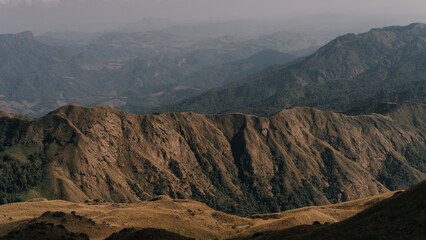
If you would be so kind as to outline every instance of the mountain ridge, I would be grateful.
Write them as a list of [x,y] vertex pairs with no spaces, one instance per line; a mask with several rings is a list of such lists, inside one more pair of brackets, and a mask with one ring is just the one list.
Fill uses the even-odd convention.
[[302,107],[284,110],[267,118],[240,114],[218,115],[204,115],[192,113],[166,113],[150,115],[134,115],[107,107],[88,108],[76,105],[68,105],[37,119],[0,118],[0,136],[2,167],[4,175],[3,184],[11,187],[0,192],[2,203],[24,199],[34,194],[52,199],[63,199],[77,202],[97,198],[113,201],[136,202],[161,194],[199,200],[216,209],[241,215],[284,210],[302,206],[332,203],[350,200],[406,187],[426,177],[424,137],[425,127],[424,118],[412,118],[417,114],[423,116],[426,109],[425,105],[408,103],[385,115],[378,114],[354,116]]
[[4,47],[7,43],[14,42],[15,42],[18,40],[23,41],[21,40],[26,40],[30,41],[34,40],[34,36],[32,32],[30,31],[26,31],[16,34],[0,34],[0,45],[1,43]]
[[392,27],[372,30],[366,33],[342,35],[331,41],[311,55],[294,61],[290,64],[272,67],[238,81],[184,100],[180,103],[167,106],[154,110],[159,111],[193,111],[201,113],[220,113],[241,112],[268,115],[283,108],[295,106],[306,106],[337,111],[346,111],[351,108],[374,101],[389,102],[414,101],[425,103],[426,95],[425,91],[426,75],[424,68],[426,61],[426,24],[414,24],[407,27]]

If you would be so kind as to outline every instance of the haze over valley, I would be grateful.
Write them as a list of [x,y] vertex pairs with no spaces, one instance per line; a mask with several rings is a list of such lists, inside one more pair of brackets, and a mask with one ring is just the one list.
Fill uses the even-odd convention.
[[344,2],[335,0],[318,1],[238,0],[233,1],[189,0],[96,0],[92,1],[36,0],[0,0],[0,239],[425,239],[426,125],[426,22],[424,1],[372,1]]

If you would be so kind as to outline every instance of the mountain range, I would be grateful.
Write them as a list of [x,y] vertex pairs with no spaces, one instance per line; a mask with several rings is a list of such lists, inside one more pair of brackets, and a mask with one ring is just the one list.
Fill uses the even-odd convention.
[[159,32],[89,34],[67,33],[52,33],[40,38],[41,42],[30,31],[18,34],[4,34],[0,36],[0,110],[31,116],[40,116],[68,103],[76,103],[90,106],[103,105],[115,107],[138,113],[149,112],[151,108],[180,101],[188,97],[249,75],[273,64],[283,64],[293,60],[295,56],[276,51],[282,49],[292,51],[313,47],[313,36],[301,36],[301,42],[289,41],[299,35],[291,33],[282,33],[244,41],[233,37],[223,37],[215,39],[195,40]]
[[226,36],[213,39],[193,40],[163,32],[125,33],[112,33],[92,35],[71,33],[51,34],[41,38],[45,43],[38,42],[30,32],[0,35],[1,62],[0,67],[0,108],[6,111],[37,117],[68,103],[76,103],[90,106],[105,105],[136,113],[179,111],[192,111],[200,113],[225,113],[238,112],[265,116],[293,106],[306,106],[337,111],[343,111],[372,102],[399,102],[406,101],[425,102],[425,24],[416,23],[406,26],[396,26],[376,29],[360,34],[347,34],[336,38],[311,55],[294,60],[295,56],[275,51],[280,50],[293,51],[314,48],[323,38],[309,35],[284,32],[267,35],[247,40]]
[[426,93],[426,24],[414,23],[407,26],[386,27],[359,34],[345,34],[316,49],[322,35],[282,32],[249,38],[239,35],[204,38],[177,35],[178,26],[167,30],[132,33],[50,33],[36,39],[31,32],[0,35],[0,166],[0,239],[52,238],[83,239],[193,239],[343,239],[423,239],[425,232],[424,198],[426,173]]
[[157,109],[157,111],[192,111],[200,113],[223,113],[238,112],[261,115],[267,115],[294,106],[306,106],[337,111],[346,111],[354,107],[374,101],[383,102],[395,102],[410,101],[425,102],[426,65],[426,24],[415,23],[407,26],[396,26],[379,29],[373,29],[367,33],[357,34],[347,34],[339,37],[330,42],[311,55],[294,61],[290,64],[274,66],[245,78],[187,99],[180,103]]
[[[189,96],[196,95],[202,92],[248,76],[256,72],[275,64],[283,63],[287,63],[295,59],[295,56],[279,52],[271,49],[267,49],[256,53],[245,59],[235,61],[208,67],[203,67],[199,70],[191,64],[187,64],[187,58],[182,58],[178,60],[169,58],[162,56],[158,59],[152,59],[148,60],[140,58],[117,71],[113,77],[115,80],[108,82],[111,89],[122,89],[122,96],[126,96],[126,105],[119,108],[135,113],[150,113],[152,108],[173,102],[177,102]],[[126,83],[130,85],[124,85],[122,79],[129,79]],[[142,69],[141,66],[149,66]],[[135,77],[137,81],[133,80]]]

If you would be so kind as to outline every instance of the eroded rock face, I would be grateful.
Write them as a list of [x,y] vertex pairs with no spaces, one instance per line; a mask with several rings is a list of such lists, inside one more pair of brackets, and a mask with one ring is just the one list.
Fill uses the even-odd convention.
[[[34,169],[38,178],[20,185],[14,189],[21,192],[37,185],[41,196],[76,201],[98,198],[118,202],[132,202],[160,195],[200,200],[217,209],[243,215],[248,213],[277,211],[314,204],[323,204],[355,199],[397,189],[406,188],[426,177],[425,122],[425,105],[402,104],[386,114],[351,116],[307,108],[293,108],[268,117],[259,117],[236,114],[224,115],[203,115],[191,113],[167,113],[155,115],[135,115],[104,107],[90,108],[73,105],[66,106],[38,119],[26,119],[4,114],[0,119],[0,154],[5,168],[17,161],[15,170],[25,165],[27,169]],[[9,184],[16,184],[18,171],[9,170]],[[11,197],[15,192],[2,190],[1,194]]]

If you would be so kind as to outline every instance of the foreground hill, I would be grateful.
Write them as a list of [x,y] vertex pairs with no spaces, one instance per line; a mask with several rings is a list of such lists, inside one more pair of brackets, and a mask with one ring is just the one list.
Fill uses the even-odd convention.
[[[237,235],[241,236],[249,236],[257,232],[287,229],[296,226],[307,224],[311,224],[315,221],[335,223],[346,219],[372,206],[376,203],[392,196],[394,192],[384,194],[353,201],[330,205],[297,209],[280,213],[255,215],[244,218],[216,211],[199,202],[181,199],[174,199],[164,196],[159,196],[148,201],[133,204],[121,203],[106,203],[98,200],[85,203],[75,203],[63,201],[48,201],[41,199],[35,199],[29,202],[15,203],[0,206],[0,239],[21,239],[25,236],[39,237],[45,240],[49,235],[53,239],[59,239],[61,235],[68,236],[73,235],[82,239],[85,235],[91,239],[104,239],[111,235],[110,239],[129,239],[132,235],[140,238],[150,236],[154,239],[177,239],[175,234],[198,239],[220,239],[229,238]],[[44,236],[39,232],[45,231]]]
[[396,194],[392,197],[381,201],[369,208],[344,221],[335,224],[323,226],[319,225],[313,226],[301,226],[281,231],[269,232],[259,232],[255,235],[243,239],[255,239],[259,240],[274,239],[301,239],[305,240],[312,239],[419,239],[423,239],[426,235],[426,211],[425,213],[426,203],[424,200],[426,189],[426,180],[404,192]]
[[41,196],[50,199],[61,199],[79,202],[96,198],[117,202],[137,202],[162,194],[180,198],[189,198],[201,201],[216,209],[240,215],[255,213],[275,212],[304,206],[326,204],[356,199],[398,189],[406,188],[426,177],[426,160],[425,133],[426,105],[403,103],[384,115],[379,114],[352,116],[308,108],[296,108],[285,110],[266,118],[239,114],[225,115],[203,115],[191,113],[170,113],[139,116],[104,107],[89,108],[73,105],[63,107],[39,119],[24,118],[0,113],[0,201],[4,203]]
[[341,36],[330,42],[311,55],[293,62],[292,64],[272,67],[244,79],[187,99],[180,103],[159,109],[158,111],[193,111],[201,113],[217,113],[240,112],[261,115],[267,115],[292,106],[307,106],[338,111],[345,111],[349,109],[372,101],[393,102],[412,101],[425,102],[426,96],[425,88],[426,80],[426,24],[415,23],[407,26],[398,26],[374,29],[366,33],[358,34],[348,34]]

